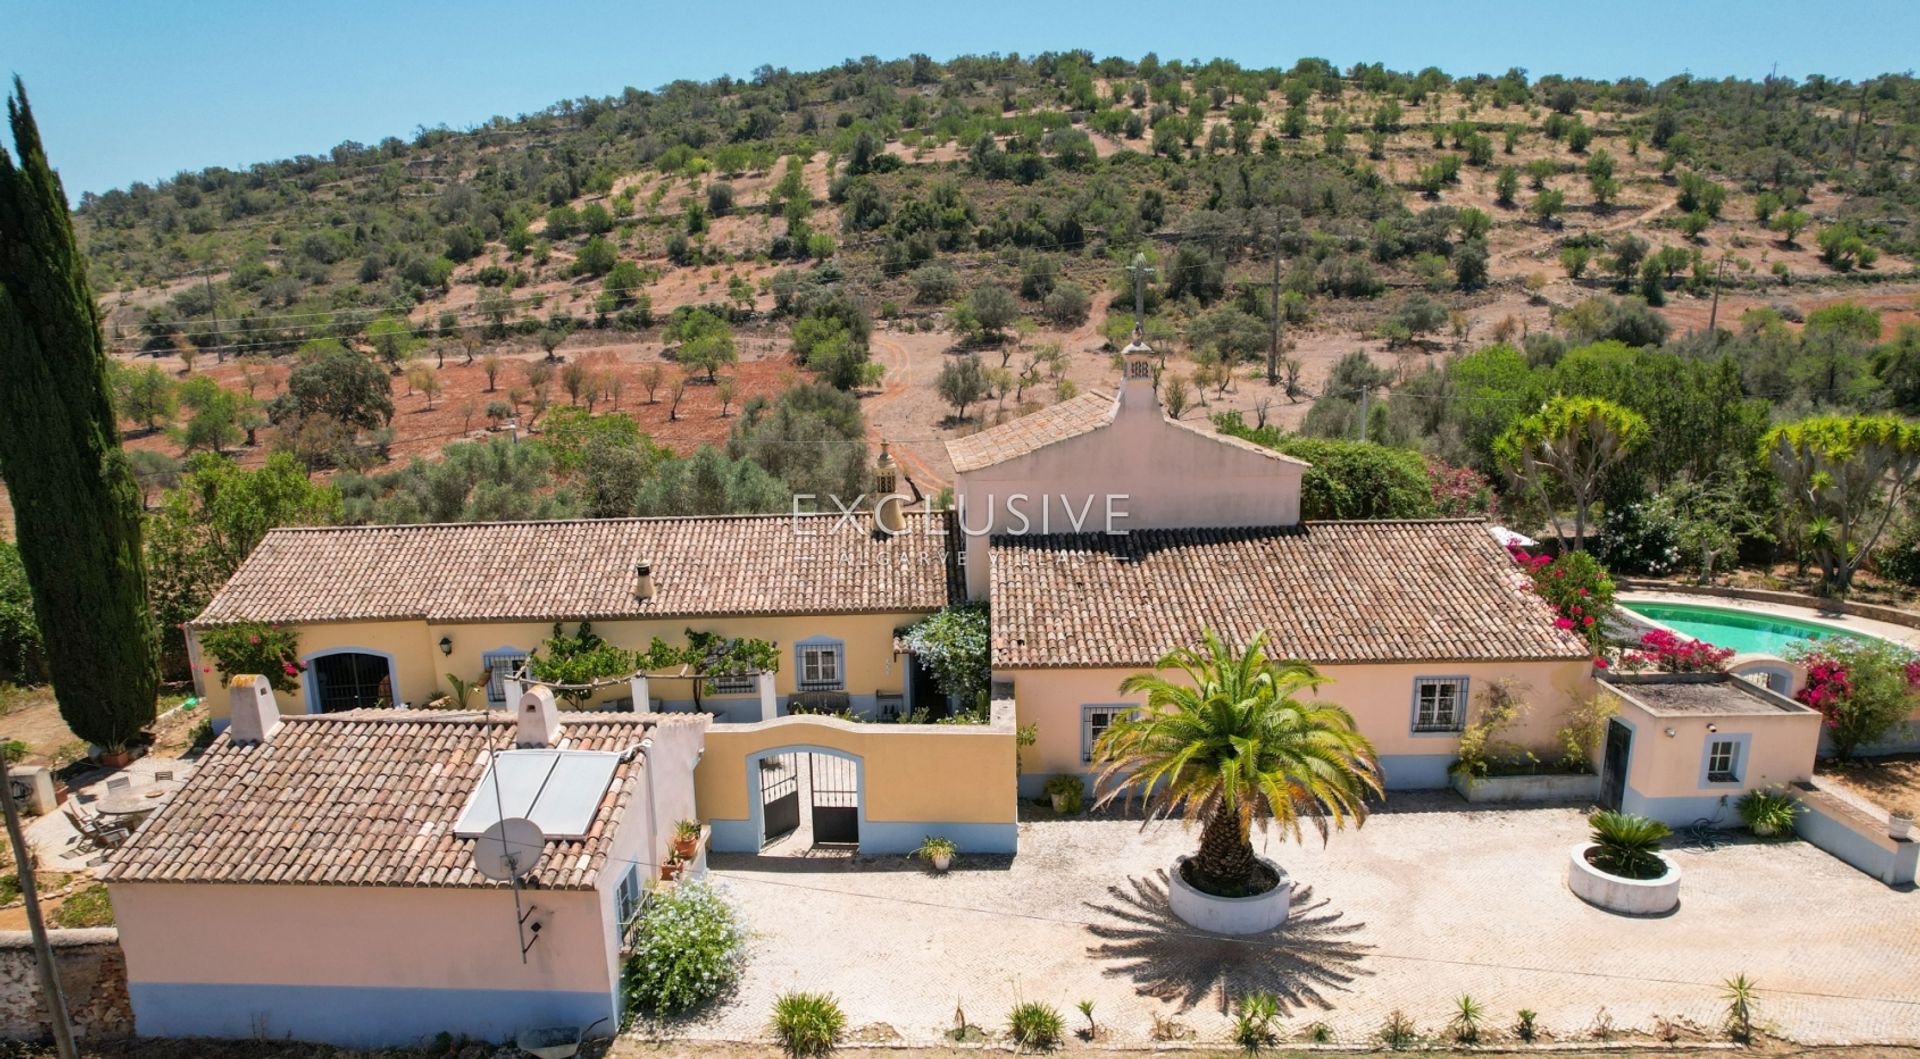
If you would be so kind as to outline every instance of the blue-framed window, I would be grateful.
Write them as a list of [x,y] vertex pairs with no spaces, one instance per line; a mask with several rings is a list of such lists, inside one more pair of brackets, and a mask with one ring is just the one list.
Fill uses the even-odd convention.
[[795,678],[797,691],[838,691],[846,688],[845,646],[842,641],[823,638],[812,638],[795,643]]
[[1733,786],[1742,784],[1747,770],[1747,760],[1751,737],[1745,734],[1708,733],[1704,744],[1701,771],[1701,787]]
[[1443,677],[1416,677],[1414,681],[1411,728],[1414,733],[1442,733],[1457,732],[1463,729],[1467,710],[1469,678],[1462,676]]
[[616,918],[619,931],[623,935],[639,914],[642,905],[643,889],[640,877],[639,866],[632,866],[619,883],[616,893]]
[[1082,764],[1092,764],[1098,740],[1116,720],[1130,716],[1136,711],[1137,707],[1126,704],[1100,704],[1096,705],[1083,705],[1081,729],[1082,741]]
[[484,653],[482,657],[483,666],[487,669],[487,697],[490,705],[505,705],[504,680],[520,670],[525,664],[529,652],[523,649],[508,647]]

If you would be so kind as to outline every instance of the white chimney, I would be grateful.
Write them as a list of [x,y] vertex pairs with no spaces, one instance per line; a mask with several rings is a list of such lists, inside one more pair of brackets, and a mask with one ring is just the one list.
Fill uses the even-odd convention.
[[237,674],[228,681],[230,699],[228,737],[232,743],[262,743],[268,741],[281,724],[281,716],[269,682],[264,676],[251,674]]
[[636,578],[634,593],[636,599],[642,601],[651,599],[654,594],[654,584],[650,562],[644,560],[635,563],[634,570]]
[[517,713],[516,745],[554,747],[559,742],[561,731],[559,712],[552,690],[542,685],[536,685],[523,692],[519,699]]
[[883,438],[874,476],[874,491],[876,495],[875,514],[876,525],[887,534],[896,535],[907,529],[904,514],[906,499],[898,493],[898,468],[889,451],[888,444]]

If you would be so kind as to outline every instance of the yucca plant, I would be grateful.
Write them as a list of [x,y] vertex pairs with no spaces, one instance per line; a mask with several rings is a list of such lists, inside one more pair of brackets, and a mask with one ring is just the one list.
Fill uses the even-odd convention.
[[1659,878],[1667,872],[1666,864],[1658,854],[1662,841],[1672,833],[1668,825],[1642,816],[1610,810],[1602,810],[1592,814],[1589,819],[1592,840],[1596,848],[1590,857],[1594,866],[1610,874],[1630,879],[1642,880]]
[[1449,1028],[1455,1040],[1463,1044],[1473,1044],[1479,1040],[1480,1027],[1485,1017],[1485,1008],[1466,993],[1456,999],[1456,1010],[1449,1022]]
[[1737,801],[1736,809],[1744,825],[1756,836],[1769,837],[1791,832],[1799,809],[1798,801],[1782,788],[1768,787],[1751,791]]
[[1238,1000],[1234,1034],[1236,1042],[1249,1052],[1256,1052],[1278,1040],[1272,1024],[1278,1013],[1278,1001],[1273,995],[1265,993],[1253,993],[1242,997]]
[[[1209,629],[1200,649],[1179,648],[1158,660],[1153,673],[1135,673],[1121,683],[1122,692],[1146,695],[1147,708],[1139,715],[1114,721],[1096,744],[1098,807],[1139,794],[1147,801],[1149,821],[1174,816],[1202,825],[1199,848],[1191,863],[1191,884],[1207,893],[1234,898],[1270,889],[1249,837],[1252,826],[1273,823],[1298,841],[1305,821],[1325,840],[1331,830],[1365,822],[1367,797],[1382,793],[1376,751],[1343,707],[1299,696],[1326,681],[1306,662],[1273,659],[1265,652],[1266,633],[1256,633],[1244,650],[1234,650]],[[1179,680],[1159,675],[1175,670]]]
[[1051,1006],[1040,1002],[1023,1002],[1016,1005],[1009,1014],[1008,1033],[1018,1048],[1025,1050],[1045,1050],[1058,1046],[1064,1033],[1064,1021],[1059,1011]]
[[794,1057],[816,1057],[830,1052],[844,1037],[846,1018],[835,997],[828,994],[801,992],[788,992],[777,997],[773,1010],[772,1025],[776,1037],[785,1051]]
[[1727,1002],[1726,1027],[1730,1036],[1741,1043],[1750,1043],[1752,1035],[1752,1023],[1758,984],[1741,973],[1723,982],[1723,999]]

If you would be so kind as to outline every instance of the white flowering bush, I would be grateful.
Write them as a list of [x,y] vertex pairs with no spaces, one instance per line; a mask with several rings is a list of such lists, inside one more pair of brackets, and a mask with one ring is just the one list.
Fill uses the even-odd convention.
[[684,883],[649,903],[638,924],[635,947],[625,966],[624,985],[628,1008],[657,1016],[672,1016],[689,1012],[715,999],[735,982],[743,963],[746,935],[725,896],[704,882]]

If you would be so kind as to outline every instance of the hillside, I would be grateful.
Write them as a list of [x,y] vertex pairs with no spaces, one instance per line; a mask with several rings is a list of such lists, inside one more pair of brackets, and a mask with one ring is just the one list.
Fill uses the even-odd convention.
[[[436,406],[400,395],[391,452],[420,453],[486,425],[466,402],[483,388],[475,355],[537,356],[542,332],[558,332],[561,356],[593,358],[631,378],[670,347],[657,322],[684,305],[723,306],[744,337],[736,400],[777,389],[803,373],[788,352],[794,282],[834,291],[875,320],[868,351],[886,374],[862,390],[875,431],[899,439],[925,477],[945,478],[939,438],[979,424],[947,421],[932,384],[956,339],[953,309],[976,284],[1002,285],[1018,298],[1016,372],[1034,350],[1058,343],[1066,360],[986,413],[1051,399],[1062,377],[1081,388],[1107,384],[1108,297],[1128,303],[1121,266],[1136,249],[1156,258],[1154,335],[1180,353],[1212,346],[1259,371],[1277,246],[1288,354],[1300,364],[1297,390],[1274,401],[1278,422],[1296,422],[1339,354],[1362,347],[1384,363],[1548,327],[1552,312],[1606,286],[1597,264],[1576,281],[1560,263],[1563,249],[1630,234],[1672,251],[1665,314],[1683,329],[1705,325],[1713,272],[1723,263],[1723,326],[1754,305],[1863,297],[1910,317],[1919,196],[1912,181],[1920,90],[1910,78],[1881,78],[1867,90],[1835,82],[1582,81],[1334,69],[1316,59],[1268,70],[1067,55],[857,62],[809,74],[763,69],[753,77],[563,102],[534,115],[232,171],[212,170],[83,199],[78,216],[118,348],[240,384],[239,356],[270,392],[285,355],[323,334],[366,346],[370,324],[398,315],[445,367]],[[710,388],[694,386],[674,421],[628,380],[623,404],[655,438],[684,450],[727,430]],[[1879,258],[1847,268],[1822,259],[1819,232],[1849,225]],[[1758,201],[1805,212],[1807,230],[1791,243],[1755,218]],[[1248,407],[1271,396],[1266,386],[1235,378],[1208,406]],[[1043,295],[1063,281],[1088,294],[1084,323],[1070,296],[1049,313]],[[1687,185],[1705,179],[1717,204],[1682,208]],[[1391,323],[1421,330],[1388,354]],[[1511,167],[1520,187],[1505,203],[1496,188]],[[1689,211],[1706,223],[1689,237]]]

